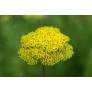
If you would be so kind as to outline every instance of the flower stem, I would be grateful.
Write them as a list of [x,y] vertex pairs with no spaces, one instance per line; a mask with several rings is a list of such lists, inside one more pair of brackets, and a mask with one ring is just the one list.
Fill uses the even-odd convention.
[[46,66],[42,65],[43,76],[46,77]]

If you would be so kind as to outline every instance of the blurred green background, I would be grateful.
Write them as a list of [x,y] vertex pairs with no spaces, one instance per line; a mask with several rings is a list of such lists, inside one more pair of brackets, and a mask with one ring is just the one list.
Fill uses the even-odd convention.
[[[4,76],[6,77],[10,76],[11,77],[16,76],[14,77],[24,76],[28,77],[33,76],[37,77],[38,76],[50,76],[54,77],[59,76],[57,77],[64,76],[66,77],[71,76],[85,76],[83,77],[88,76],[88,77],[92,76],[92,16],[71,16],[73,15],[67,16],[54,16],[49,15],[49,16],[44,15],[36,16],[38,15],[26,16],[10,16],[6,15],[8,16],[0,16],[0,76]],[[20,46],[20,37],[25,34],[32,31],[41,26],[52,26],[60,28],[62,32],[69,36],[70,36],[71,40],[70,43],[73,45],[75,54],[74,54],[72,58],[64,62],[61,62],[53,66],[47,66],[45,67],[45,71],[43,71],[43,69],[41,65],[33,65],[35,66],[28,65],[23,61],[19,58],[17,52]]]

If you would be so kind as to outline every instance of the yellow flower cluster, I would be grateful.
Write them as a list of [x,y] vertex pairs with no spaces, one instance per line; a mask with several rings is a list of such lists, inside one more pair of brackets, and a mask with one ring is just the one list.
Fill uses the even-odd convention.
[[28,63],[28,64],[33,65],[39,63],[43,64],[44,65],[53,65],[61,61],[64,61],[70,58],[73,54],[73,47],[68,43],[70,39],[69,37],[60,32],[60,29],[54,27],[50,27],[46,26],[45,27],[41,27],[37,29],[33,32],[28,33],[28,34],[21,37],[21,47],[18,52],[19,55],[21,59],[22,59]]

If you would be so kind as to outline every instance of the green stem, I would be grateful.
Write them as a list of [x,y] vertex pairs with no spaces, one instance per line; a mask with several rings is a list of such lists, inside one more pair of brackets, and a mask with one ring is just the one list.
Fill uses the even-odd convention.
[[46,77],[46,66],[42,65],[43,76]]

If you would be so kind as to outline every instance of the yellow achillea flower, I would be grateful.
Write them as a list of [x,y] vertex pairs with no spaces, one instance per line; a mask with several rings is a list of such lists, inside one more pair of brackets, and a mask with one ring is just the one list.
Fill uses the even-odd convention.
[[61,30],[55,27],[51,27],[45,26],[43,27],[41,27],[37,29],[33,32],[28,33],[28,34],[21,37],[21,47],[18,52],[20,58],[27,62],[28,64],[33,65],[39,63],[43,64],[44,65],[53,65],[61,61],[64,61],[70,58],[73,54],[73,47],[68,43],[70,39],[70,38],[59,31]]

